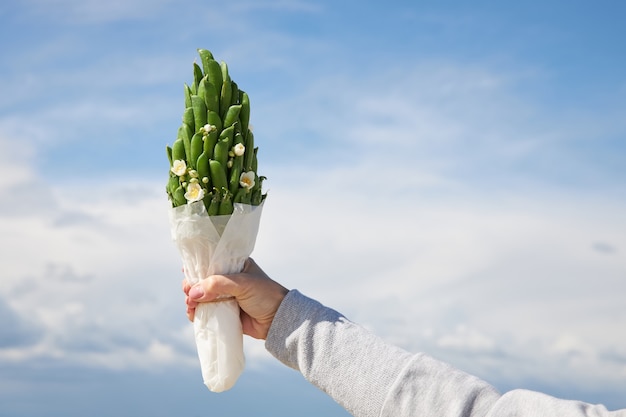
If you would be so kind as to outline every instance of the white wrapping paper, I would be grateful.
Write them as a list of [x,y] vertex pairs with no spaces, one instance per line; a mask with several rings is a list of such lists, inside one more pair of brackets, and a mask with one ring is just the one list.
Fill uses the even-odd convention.
[[[192,285],[214,274],[224,274],[240,272],[254,248],[263,205],[253,206],[245,204],[234,204],[234,213],[229,216],[208,216],[204,204],[200,201],[170,209],[171,236],[179,250],[183,263],[185,278]],[[233,386],[244,369],[243,335],[238,304],[234,299],[209,303],[202,303],[195,309],[194,331],[204,384],[213,392],[221,392],[229,389]]]

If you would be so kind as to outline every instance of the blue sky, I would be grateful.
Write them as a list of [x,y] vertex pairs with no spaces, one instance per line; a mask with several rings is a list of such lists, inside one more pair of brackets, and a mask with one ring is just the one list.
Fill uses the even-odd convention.
[[503,391],[519,386],[623,409],[626,389],[626,307],[626,117],[626,61],[623,43],[625,5],[616,1],[470,2],[245,1],[17,0],[0,4],[0,186],[0,416],[83,415],[101,416],[172,415],[347,415],[336,404],[271,358],[259,342],[246,339],[247,369],[235,388],[224,395],[209,393],[201,383],[191,328],[184,316],[179,258],[169,236],[164,188],[167,171],[165,145],[173,142],[182,115],[184,83],[190,82],[197,48],[206,48],[228,63],[233,79],[250,95],[261,172],[269,192],[254,257],[272,277],[337,309],[391,342],[413,351],[424,351],[489,381]]

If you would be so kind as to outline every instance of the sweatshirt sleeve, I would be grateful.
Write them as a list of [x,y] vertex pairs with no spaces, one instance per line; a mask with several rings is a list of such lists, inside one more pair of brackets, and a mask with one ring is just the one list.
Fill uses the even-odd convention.
[[542,394],[523,390],[512,391],[502,396],[490,384],[423,354],[413,354],[388,344],[362,327],[351,322],[339,313],[303,295],[293,289],[286,296],[276,314],[266,341],[266,349],[284,364],[300,372],[306,379],[329,395],[355,417],[399,417],[424,415],[450,417],[513,417],[550,416],[585,417],[589,416],[608,417],[626,417],[626,410],[611,413],[601,406],[593,406],[579,402],[559,400]]

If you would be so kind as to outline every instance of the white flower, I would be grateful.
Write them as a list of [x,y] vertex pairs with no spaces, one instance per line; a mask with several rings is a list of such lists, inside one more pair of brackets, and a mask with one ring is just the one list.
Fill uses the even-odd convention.
[[186,192],[184,195],[188,203],[192,203],[203,199],[204,197],[204,191],[199,184],[200,183],[195,182],[189,184]]
[[245,147],[242,143],[238,143],[233,147],[233,151],[236,156],[243,156],[245,152]]
[[249,171],[241,174],[240,179],[240,185],[244,188],[248,190],[250,190],[255,184],[255,175],[254,171]]
[[209,124],[205,124],[203,128],[201,128],[204,132],[204,133],[208,135],[210,133],[214,130],[217,130],[217,127],[213,125]]
[[186,174],[187,170],[186,162],[183,160],[175,160],[172,165],[171,170],[174,174],[178,176],[182,176]]

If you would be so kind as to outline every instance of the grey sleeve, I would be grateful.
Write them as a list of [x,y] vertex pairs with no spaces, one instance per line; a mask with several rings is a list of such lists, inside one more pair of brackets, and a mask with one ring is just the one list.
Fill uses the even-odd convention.
[[491,386],[483,381],[423,354],[412,354],[386,343],[362,327],[349,321],[345,317],[292,289],[286,296],[277,312],[267,337],[266,347],[269,352],[286,365],[301,372],[306,379],[329,395],[355,417],[453,416],[458,417],[532,417],[536,416],[583,417],[587,416],[626,417],[626,410],[611,413],[601,406],[593,406],[579,402],[559,400],[542,394],[523,390],[512,391],[502,396]]

